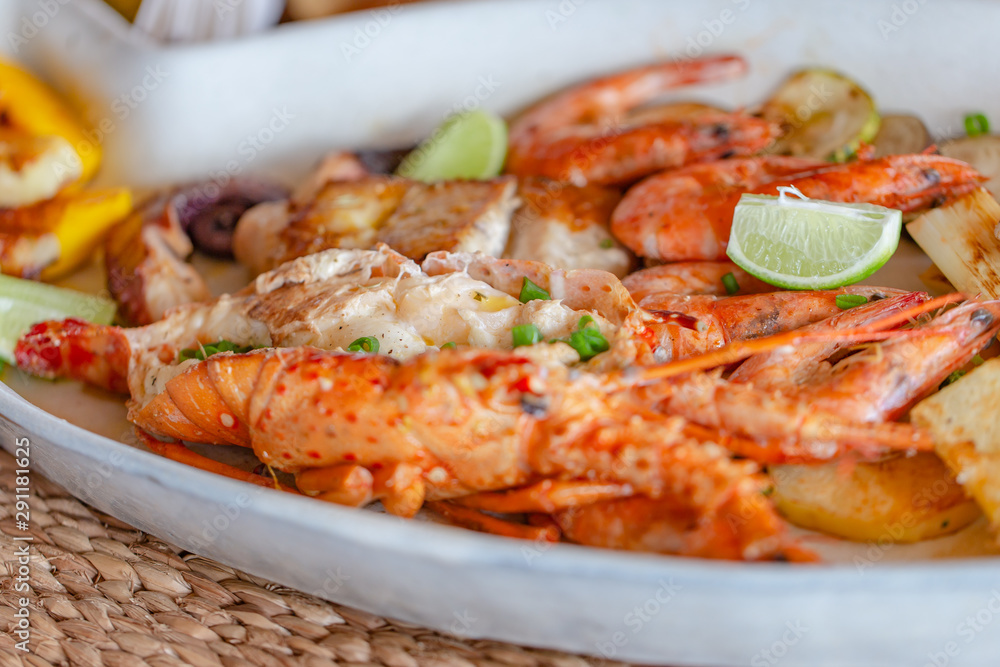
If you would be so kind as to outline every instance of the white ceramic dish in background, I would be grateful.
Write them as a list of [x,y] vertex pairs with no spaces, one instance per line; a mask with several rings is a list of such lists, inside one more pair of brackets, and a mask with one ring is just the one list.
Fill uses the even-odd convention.
[[[59,8],[32,37],[19,45],[19,57],[87,107],[93,123],[106,121],[104,182],[146,185],[237,170],[267,170],[293,179],[330,146],[397,145],[420,137],[466,98],[505,113],[573,80],[697,48],[744,53],[753,70],[746,79],[693,92],[699,98],[733,104],[757,102],[791,68],[810,64],[832,65],[864,81],[885,108],[918,112],[938,136],[957,132],[964,112],[1000,110],[1000,88],[991,85],[1000,50],[992,32],[1000,22],[1000,4],[983,2],[762,2],[719,0],[694,4],[648,0],[501,1],[417,6],[281,28],[267,35],[232,43],[155,50],[135,40],[93,2],[82,0]],[[1000,651],[1000,633],[992,631],[1000,588],[1000,561],[992,559],[896,564],[865,568],[850,564],[809,567],[711,562],[587,549],[566,545],[546,547],[347,509],[248,487],[141,452],[54,418],[0,385],[0,444],[12,450],[15,436],[31,438],[33,469],[54,479],[84,500],[169,541],[277,581],[357,607],[465,636],[486,637],[649,663],[685,665],[844,665],[992,665]],[[38,6],[27,0],[0,6],[0,27],[19,35]],[[925,260],[907,251],[881,277],[903,287],[920,287],[911,269]],[[263,146],[251,158],[244,142],[258,136]],[[875,562],[891,550],[873,548]]]

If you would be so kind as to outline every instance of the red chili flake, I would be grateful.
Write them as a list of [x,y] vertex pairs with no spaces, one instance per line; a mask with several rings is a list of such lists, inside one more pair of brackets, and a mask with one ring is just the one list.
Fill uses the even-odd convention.
[[357,460],[357,456],[353,453],[346,453],[343,457],[345,461],[355,461]]
[[310,458],[314,459],[318,459],[320,458],[320,454],[319,452],[314,450],[306,451],[306,455]]
[[532,393],[530,387],[530,378],[526,377],[522,377],[515,382],[512,386],[513,390],[523,393]]

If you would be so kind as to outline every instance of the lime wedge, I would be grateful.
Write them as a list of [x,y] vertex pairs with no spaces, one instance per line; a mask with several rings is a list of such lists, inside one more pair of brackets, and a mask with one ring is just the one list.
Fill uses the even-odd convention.
[[502,169],[507,150],[507,128],[504,119],[485,111],[478,110],[451,116],[425,141],[405,157],[397,171],[398,175],[426,182],[450,179],[487,179],[497,176]]
[[761,280],[786,289],[831,289],[860,281],[885,264],[895,251],[900,237],[902,216],[900,211],[864,203],[844,204],[806,198],[794,188],[781,187],[778,196],[743,194],[736,208],[727,254],[740,267]]
[[0,276],[0,360],[13,363],[13,352],[17,341],[32,325],[45,320],[75,317],[100,324],[111,324],[117,306],[112,301],[96,296],[33,281],[4,276]]

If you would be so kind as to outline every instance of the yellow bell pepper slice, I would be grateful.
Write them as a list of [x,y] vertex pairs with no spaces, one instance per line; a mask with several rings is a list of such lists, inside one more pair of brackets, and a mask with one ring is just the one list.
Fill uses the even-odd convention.
[[33,136],[60,136],[67,140],[79,156],[82,163],[81,182],[87,182],[93,177],[100,165],[102,154],[99,142],[95,141],[82,122],[69,106],[49,87],[24,70],[8,62],[0,61],[0,124]]
[[108,231],[132,210],[132,195],[125,187],[76,193],[67,197],[65,205],[52,231],[59,241],[60,251],[58,260],[42,271],[41,278],[47,281],[58,279],[72,271],[90,258]]

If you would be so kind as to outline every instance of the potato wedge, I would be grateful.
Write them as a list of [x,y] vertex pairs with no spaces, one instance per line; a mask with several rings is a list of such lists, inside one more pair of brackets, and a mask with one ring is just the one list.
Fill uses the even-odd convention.
[[985,295],[991,298],[1000,298],[1000,242],[995,235],[995,229],[1000,218],[1000,205],[986,189],[981,188],[938,208],[930,210],[906,225],[906,229],[952,284],[961,291],[970,295]]
[[979,504],[995,531],[1000,529],[1000,422],[997,418],[997,409],[1000,405],[1000,359],[991,359],[965,376],[918,404],[911,412],[913,422],[929,431],[934,439],[936,451],[956,474],[960,482]]
[[981,515],[976,503],[969,499],[947,466],[934,453],[920,453],[914,456],[897,455],[874,462],[806,464],[771,466],[770,471],[775,490],[773,499],[779,511],[792,523],[802,527],[861,542],[884,540],[907,543],[934,538],[954,532],[968,525]]

